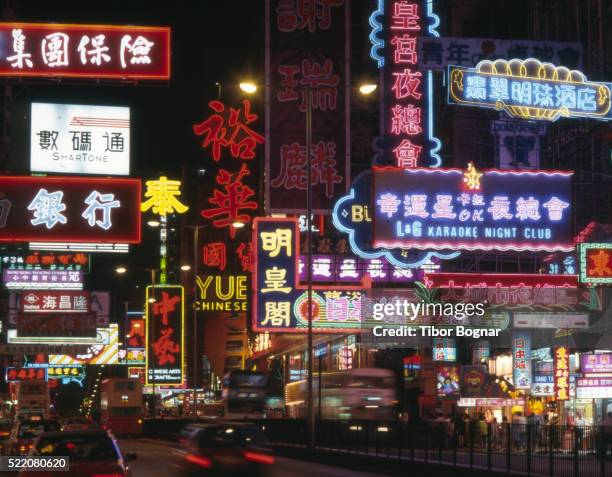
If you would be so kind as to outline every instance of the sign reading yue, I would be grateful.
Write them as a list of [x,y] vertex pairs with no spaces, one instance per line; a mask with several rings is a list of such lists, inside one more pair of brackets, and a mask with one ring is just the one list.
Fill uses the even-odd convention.
[[605,120],[612,120],[611,101],[612,83],[590,82],[582,72],[532,59],[522,60],[514,59],[510,60],[482,61],[474,68],[448,66],[449,83],[448,90],[449,103],[507,111],[510,116],[519,118],[554,121],[561,117],[578,117]]
[[83,174],[130,175],[130,108],[126,107],[41,103],[31,103],[31,129],[30,133],[31,171]]
[[480,172],[470,163],[467,170],[442,168],[418,168],[414,169],[374,168],[374,209],[373,246],[387,248],[414,248],[422,250],[461,250],[572,251],[571,218],[571,172],[517,171],[488,170]]

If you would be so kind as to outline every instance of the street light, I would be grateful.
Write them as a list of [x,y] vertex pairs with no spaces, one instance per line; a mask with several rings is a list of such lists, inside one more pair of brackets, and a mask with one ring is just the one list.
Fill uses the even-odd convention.
[[245,227],[246,224],[244,222],[240,221],[235,221],[232,223],[232,227],[237,229]]
[[122,266],[120,266],[116,268],[115,271],[117,274],[125,274],[127,271],[126,267]]
[[377,90],[377,84],[373,83],[364,83],[359,86],[359,92],[363,95],[369,95],[375,91]]
[[188,264],[185,264],[180,267],[182,271],[189,271],[191,268],[192,267]]
[[240,82],[239,84],[239,88],[244,92],[248,94],[254,94],[257,90],[257,85],[254,83],[250,81],[246,81],[244,82]]
[[148,226],[153,227],[155,228],[160,226],[160,222],[156,220],[149,220],[147,223]]

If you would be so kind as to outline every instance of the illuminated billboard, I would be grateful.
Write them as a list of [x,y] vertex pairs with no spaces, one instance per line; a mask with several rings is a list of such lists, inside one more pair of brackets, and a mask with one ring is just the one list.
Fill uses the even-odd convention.
[[49,365],[57,366],[60,365],[97,365],[118,364],[118,326],[115,324],[111,324],[107,329],[98,329],[98,334],[103,333],[107,336],[107,340],[105,344],[91,344],[82,352],[73,354],[57,355],[49,354]]
[[519,59],[505,60],[501,59],[493,61],[487,60],[482,61],[474,68],[455,66],[448,66],[448,103],[505,111],[509,116],[524,119],[554,121],[562,117],[583,118],[606,120],[611,120],[612,83],[590,82],[582,72],[528,58],[524,60]]
[[146,322],[147,326],[146,337],[146,384],[182,385],[184,376],[184,288],[179,285],[160,285],[155,287],[148,286],[146,292]]
[[90,307],[90,291],[57,291],[49,290],[43,291],[37,290],[21,291],[20,302],[19,300],[21,313],[75,313],[80,314],[89,312]]
[[83,288],[84,271],[80,271],[58,270],[8,270],[6,269],[2,271],[4,286],[8,289],[37,289],[41,290],[62,289],[72,289],[79,290]]
[[505,171],[493,169],[480,172],[470,163],[467,170],[444,168],[420,168],[414,169],[374,168],[373,206],[373,243],[374,247],[428,250],[564,251],[573,250],[571,178],[573,173],[566,171]]
[[587,284],[612,284],[612,243],[582,243],[578,245],[580,268],[580,282]]
[[0,76],[21,77],[54,77],[129,80],[168,80],[170,76],[170,27],[162,27],[105,25],[9,22],[0,24],[0,43],[3,47],[0,57]]
[[45,103],[31,103],[30,153],[30,171],[77,174],[130,175],[130,111],[128,107]]
[[0,188],[3,194],[0,200],[0,241],[26,242],[31,241],[64,242],[105,242],[140,243],[141,235],[141,218],[140,209],[141,183],[139,179],[117,179],[76,177],[4,176],[0,178]]

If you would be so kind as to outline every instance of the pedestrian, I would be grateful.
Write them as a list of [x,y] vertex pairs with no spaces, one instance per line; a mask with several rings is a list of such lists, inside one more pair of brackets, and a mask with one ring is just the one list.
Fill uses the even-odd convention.
[[480,413],[478,417],[477,427],[478,443],[484,449],[487,445],[488,427],[484,417],[484,413]]
[[461,415],[457,413],[455,417],[454,425],[455,439],[455,443],[456,447],[463,447],[464,445],[466,429],[465,421]]

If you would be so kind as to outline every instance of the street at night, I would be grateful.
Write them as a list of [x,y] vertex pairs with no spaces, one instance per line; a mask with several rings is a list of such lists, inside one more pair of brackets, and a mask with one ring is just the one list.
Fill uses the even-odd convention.
[[458,476],[611,477],[612,471],[612,32],[612,0],[302,0],[150,1],[0,0],[0,472],[21,477],[268,476]]

